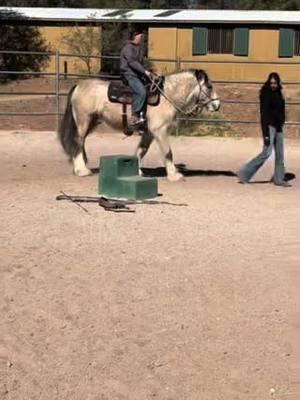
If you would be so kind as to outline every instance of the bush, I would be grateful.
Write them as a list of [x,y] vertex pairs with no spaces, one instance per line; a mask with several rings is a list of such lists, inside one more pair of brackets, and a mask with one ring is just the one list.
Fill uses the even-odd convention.
[[192,119],[188,119],[183,121],[179,121],[179,134],[187,136],[197,136],[201,137],[205,136],[224,137],[238,137],[239,133],[233,129],[231,125],[223,122],[218,122],[221,118],[217,115],[205,113],[201,113],[194,118],[206,120],[211,120],[211,122],[202,121],[193,121]]
[[[49,59],[49,55],[29,54],[18,54],[4,53],[7,51],[46,52],[48,49],[45,41],[36,27],[24,24],[22,26],[18,20],[19,15],[16,13],[8,11],[2,11],[0,14],[0,20],[8,20],[12,19],[14,23],[8,24],[0,25],[0,47],[4,52],[0,54],[0,70],[5,71],[29,71],[38,72],[47,65]],[[2,80],[17,79],[25,76],[14,74],[15,75],[4,74],[0,76]]]

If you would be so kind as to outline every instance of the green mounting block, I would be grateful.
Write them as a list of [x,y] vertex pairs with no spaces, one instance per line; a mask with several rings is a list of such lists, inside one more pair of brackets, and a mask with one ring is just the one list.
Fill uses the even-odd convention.
[[158,192],[157,178],[146,178],[139,175],[139,168],[138,159],[136,156],[114,155],[112,156],[102,156],[100,159],[98,193],[105,197],[121,199],[139,200],[157,197]]

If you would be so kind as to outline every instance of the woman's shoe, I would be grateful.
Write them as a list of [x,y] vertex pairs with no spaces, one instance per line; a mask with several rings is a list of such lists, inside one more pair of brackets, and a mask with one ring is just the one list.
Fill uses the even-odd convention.
[[244,179],[238,174],[237,173],[238,183],[241,184],[248,184],[249,182],[249,181]]
[[289,183],[287,182],[284,182],[280,183],[274,183],[274,185],[284,187],[291,187],[293,186]]

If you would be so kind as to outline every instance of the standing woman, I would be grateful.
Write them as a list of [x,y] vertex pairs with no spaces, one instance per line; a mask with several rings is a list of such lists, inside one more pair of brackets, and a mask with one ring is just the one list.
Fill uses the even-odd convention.
[[253,176],[272,154],[273,148],[275,149],[275,168],[273,178],[273,183],[278,186],[288,187],[292,186],[289,183],[284,181],[285,174],[284,159],[284,147],[283,128],[285,121],[285,101],[282,92],[282,88],[279,74],[275,72],[272,72],[260,90],[260,106],[261,126],[264,144],[262,152],[257,156],[243,166],[238,173],[239,183],[248,183]]

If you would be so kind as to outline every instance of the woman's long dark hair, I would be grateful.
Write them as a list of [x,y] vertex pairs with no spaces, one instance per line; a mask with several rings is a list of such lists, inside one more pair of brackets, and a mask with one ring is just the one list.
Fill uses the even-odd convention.
[[261,88],[260,92],[262,92],[266,90],[270,90],[271,88],[271,87],[270,83],[273,78],[277,83],[278,87],[278,89],[281,93],[282,88],[281,81],[281,79],[278,73],[276,72],[271,72],[268,77],[268,78]]

